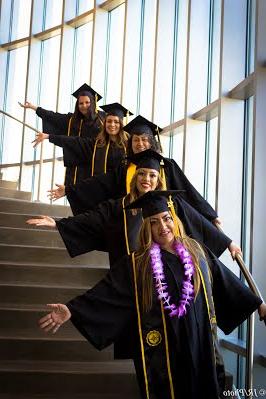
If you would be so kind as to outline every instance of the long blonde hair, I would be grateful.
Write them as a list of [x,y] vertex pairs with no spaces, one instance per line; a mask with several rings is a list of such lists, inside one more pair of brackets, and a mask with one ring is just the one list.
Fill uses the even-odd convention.
[[[124,148],[126,153],[127,143],[130,136],[128,133],[123,130],[124,125],[123,124],[123,120],[119,117],[120,129],[118,133],[118,134],[114,136],[114,142],[116,146],[120,148]],[[97,147],[102,147],[106,146],[109,140],[109,135],[106,130],[106,119],[113,114],[108,114],[105,119],[104,122],[103,126],[96,138],[97,143]],[[118,115],[114,115],[112,116],[116,116]]]
[[[142,301],[142,309],[144,313],[150,310],[152,306],[153,290],[153,280],[150,263],[150,249],[153,242],[150,220],[149,217],[144,219],[139,236],[139,245],[135,255],[136,259],[136,267],[137,275]],[[186,247],[192,257],[195,267],[194,283],[195,297],[197,296],[200,288],[200,276],[198,271],[200,258],[206,258],[203,250],[197,241],[187,236],[182,221],[177,217],[177,221],[180,235],[177,239]]]

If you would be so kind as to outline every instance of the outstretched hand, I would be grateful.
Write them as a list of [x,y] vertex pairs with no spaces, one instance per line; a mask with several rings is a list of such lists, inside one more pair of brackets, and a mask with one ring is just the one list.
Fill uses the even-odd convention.
[[37,133],[36,132],[35,140],[32,141],[33,145],[34,148],[39,144],[45,140],[45,139],[49,139],[49,134],[41,132]]
[[233,241],[232,241],[229,246],[228,248],[231,254],[232,259],[235,260],[237,254],[241,255],[243,257],[242,251],[240,247]]
[[45,331],[46,332],[52,331],[51,332],[55,334],[62,324],[63,324],[71,318],[71,314],[67,306],[63,304],[47,304],[47,308],[48,306],[52,311],[45,316],[40,319],[39,322],[39,327]]
[[259,306],[258,310],[259,316],[261,321],[263,321],[263,319],[266,326],[266,304],[264,303],[263,303]]
[[56,184],[57,188],[55,189],[48,190],[48,197],[52,200],[54,201],[61,198],[61,197],[65,196],[65,185],[62,185]]
[[20,102],[17,103],[23,108],[28,109],[32,109],[36,111],[37,110],[37,106],[36,106],[31,103],[27,101],[26,100],[25,104],[23,104]]
[[37,218],[28,219],[26,222],[27,224],[39,226],[43,226],[47,227],[54,228],[56,227],[56,223],[54,219],[48,216],[42,215]]

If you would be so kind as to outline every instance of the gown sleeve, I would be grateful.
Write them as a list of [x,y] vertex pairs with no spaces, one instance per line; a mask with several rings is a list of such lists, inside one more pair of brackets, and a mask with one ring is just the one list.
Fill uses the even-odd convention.
[[229,334],[252,314],[259,307],[262,302],[262,300],[253,293],[242,281],[221,262],[210,252],[208,254],[208,258],[213,280],[213,296],[218,327],[226,334]]
[[232,241],[228,236],[218,230],[214,225],[195,209],[182,198],[178,196],[176,197],[177,213],[182,221],[184,225],[187,236],[188,234],[192,238],[203,243],[207,247],[218,257],[226,250]]
[[68,167],[79,165],[83,165],[85,163],[91,162],[94,146],[95,140],[93,139],[74,136],[66,136],[61,134],[59,135],[49,134],[49,141],[57,146],[62,147],[63,151],[64,165]]
[[129,328],[135,317],[134,294],[132,286],[131,271],[131,265],[129,257],[124,257],[115,265],[97,285],[83,294],[71,300],[66,304],[71,313],[71,321],[81,334],[98,349],[100,350],[115,342],[125,328]]
[[57,221],[56,222],[57,228],[63,240],[67,250],[70,256],[73,257],[95,250],[106,251],[106,239],[107,233],[106,229],[111,220],[114,219],[115,205],[113,201],[107,201],[102,203],[96,208],[83,214],[80,214],[73,217],[63,218]]
[[211,206],[200,194],[190,182],[181,169],[173,159],[166,160],[166,169],[169,175],[168,177],[169,179],[170,185],[169,189],[174,190],[185,190],[183,195],[186,201],[207,219],[212,221],[218,217],[217,213]]
[[63,114],[44,109],[40,107],[38,107],[36,111],[36,113],[42,120],[43,128],[42,126],[42,131],[49,134],[53,134],[58,135],[63,134],[67,134],[68,127],[68,123],[72,115],[71,113],[65,114]]
[[126,194],[125,179],[125,169],[123,164],[121,163],[117,169],[106,173],[91,177],[75,185],[70,185],[65,188],[66,195],[74,215],[82,213],[95,207],[102,202],[111,199],[117,199],[122,197]]

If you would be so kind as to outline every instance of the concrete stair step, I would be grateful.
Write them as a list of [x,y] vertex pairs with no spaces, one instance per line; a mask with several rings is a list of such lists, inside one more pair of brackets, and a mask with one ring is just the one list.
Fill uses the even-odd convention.
[[72,214],[69,206],[58,205],[54,204],[47,204],[39,202],[33,202],[24,200],[5,198],[0,198],[0,206],[1,212],[8,212],[18,214],[42,215],[46,215],[60,217],[66,217]]
[[[96,394],[98,393],[92,394],[90,394],[89,398],[87,393],[82,394],[74,393],[69,394],[65,393],[60,394],[60,393],[55,394],[51,393],[45,394],[33,394],[35,393],[27,394],[1,394],[0,392],[0,399],[125,399],[123,395],[106,393]],[[133,392],[133,394],[127,394],[127,399],[138,399],[139,397],[140,396],[136,396]]]
[[16,181],[9,181],[0,179],[0,188],[4,188],[16,190],[18,185],[18,182]]
[[52,362],[34,361],[30,362],[24,361],[6,361],[1,363],[0,368],[0,393],[18,393],[22,394],[37,393],[69,393],[87,393],[89,398],[94,394],[105,394],[106,392],[126,397],[134,394],[138,398],[138,389],[132,361],[89,362]]
[[0,244],[0,261],[17,262],[23,261],[24,262],[35,263],[33,262],[43,263],[47,264],[52,263],[71,265],[91,265],[95,267],[104,267],[109,264],[108,255],[105,253],[95,251],[73,258],[70,257],[66,249],[63,248],[35,246],[31,245],[22,245]]
[[16,263],[0,262],[0,281],[6,284],[10,283],[27,284],[51,284],[58,287],[66,285],[70,287],[86,286],[86,287],[95,285],[99,280],[103,278],[109,268],[108,265],[104,268],[78,265],[69,266],[61,265],[46,265],[35,263],[31,264],[21,263]]
[[[36,226],[27,224],[26,221],[31,218],[37,217],[36,215],[28,214],[23,214],[7,212],[0,212],[0,226],[5,227],[21,228],[29,230],[34,230],[36,229],[44,231],[53,231],[51,228],[39,226],[37,228]],[[60,219],[60,217],[55,217],[56,219]]]
[[77,339],[70,339],[58,338],[56,333],[55,335],[48,335],[42,338],[38,337],[33,338],[23,337],[0,336],[0,363],[9,360],[17,360],[21,359],[29,361],[31,360],[52,361],[71,361],[80,362],[87,361],[85,362],[96,361],[109,361],[113,360],[113,348],[111,346],[101,351],[96,350],[90,343],[81,337]]
[[39,285],[39,286],[34,285],[30,285],[6,284],[0,283],[0,304],[29,304],[29,305],[36,304],[57,303],[64,303],[77,296],[85,292],[89,287],[77,288],[79,287],[63,287]]
[[60,247],[65,248],[63,241],[58,231],[50,230],[41,230],[37,228],[33,229],[29,229],[12,227],[0,227],[0,243],[5,244],[22,245],[26,245],[34,242],[34,245],[53,247]]
[[[47,336],[45,332],[39,329],[38,324],[39,319],[49,312],[49,309],[44,305],[15,304],[0,304],[0,336],[24,337],[29,339],[35,337],[43,338]],[[76,339],[81,337],[80,333],[75,329],[71,322],[67,322],[60,328],[56,334],[57,339],[63,338]]]
[[8,188],[0,187],[0,197],[5,198],[9,198],[26,200],[30,201],[31,199],[31,192],[29,192],[13,189]]

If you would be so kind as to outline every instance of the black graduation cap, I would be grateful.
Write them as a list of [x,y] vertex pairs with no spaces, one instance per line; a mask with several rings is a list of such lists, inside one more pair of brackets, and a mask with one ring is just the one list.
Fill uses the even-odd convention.
[[140,197],[130,204],[125,207],[128,209],[135,209],[142,208],[142,212],[143,218],[146,218],[162,212],[169,211],[170,207],[171,197],[175,196],[179,193],[184,190],[157,190],[153,191],[150,191]]
[[128,159],[133,163],[137,165],[136,169],[143,168],[147,168],[154,169],[158,171],[160,171],[160,163],[165,159],[162,155],[155,151],[151,149],[150,149],[134,154],[127,158]]
[[130,135],[137,134],[149,134],[158,135],[159,137],[159,132],[163,131],[162,130],[162,129],[150,121],[140,115],[136,117],[124,127],[124,130],[130,134]]
[[98,93],[95,90],[85,83],[81,86],[74,92],[72,94],[75,98],[79,98],[77,97],[82,93],[83,95],[87,95],[89,94],[95,98],[95,103],[97,103],[101,98],[102,100],[102,96]]
[[100,107],[108,114],[116,115],[117,116],[121,119],[122,119],[127,116],[127,117],[134,114],[120,104],[116,102],[117,103],[107,104]]

